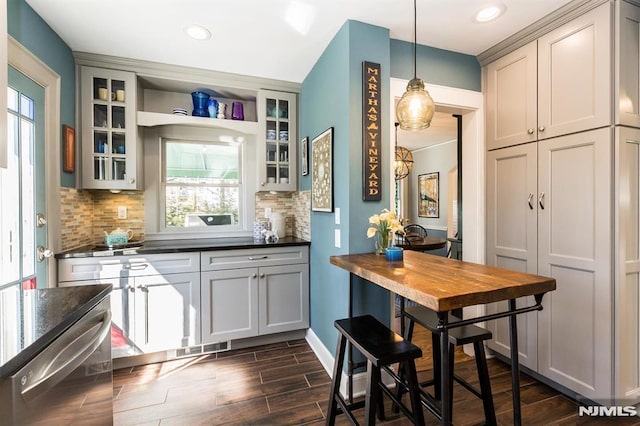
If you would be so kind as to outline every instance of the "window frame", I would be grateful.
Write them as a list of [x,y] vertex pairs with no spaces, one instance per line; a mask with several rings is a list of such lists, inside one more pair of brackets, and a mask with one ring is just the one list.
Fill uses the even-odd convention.
[[[251,237],[253,222],[255,215],[255,195],[257,184],[257,172],[253,166],[256,160],[255,134],[246,134],[232,130],[173,125],[146,129],[144,136],[145,183],[145,239],[150,240],[164,239],[246,237]],[[165,145],[166,141],[187,142],[202,144],[214,143],[231,144],[239,144],[239,170],[238,219],[235,224],[200,227],[189,227],[179,228],[166,226]]]

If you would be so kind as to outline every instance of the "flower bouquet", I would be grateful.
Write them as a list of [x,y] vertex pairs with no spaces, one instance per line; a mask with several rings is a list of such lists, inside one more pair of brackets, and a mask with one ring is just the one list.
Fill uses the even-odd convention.
[[385,249],[393,243],[394,239],[393,240],[394,233],[404,233],[403,227],[395,214],[387,209],[383,209],[382,213],[374,215],[369,218],[369,222],[370,226],[367,231],[367,237],[370,238],[376,237],[375,246],[375,250],[376,254],[385,254]]

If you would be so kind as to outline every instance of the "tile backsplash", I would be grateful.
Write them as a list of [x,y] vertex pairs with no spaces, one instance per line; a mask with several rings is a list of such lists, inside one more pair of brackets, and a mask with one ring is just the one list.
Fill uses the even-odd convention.
[[[103,242],[104,231],[109,232],[115,228],[131,229],[134,234],[134,239],[144,239],[144,192],[122,192],[118,194],[114,194],[108,191],[98,191],[69,188],[61,188],[61,245],[63,251],[89,244]],[[273,212],[278,212],[286,214],[286,235],[291,235],[310,240],[310,191],[271,194],[265,192],[255,193],[256,217],[264,216],[265,208],[271,208]],[[117,210],[119,206],[127,207],[127,219],[117,219]]]

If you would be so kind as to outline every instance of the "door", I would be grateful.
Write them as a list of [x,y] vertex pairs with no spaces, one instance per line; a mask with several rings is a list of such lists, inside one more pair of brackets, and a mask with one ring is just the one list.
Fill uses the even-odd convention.
[[493,149],[537,140],[537,42],[533,41],[526,45],[488,65],[487,70],[486,112],[487,116],[487,149]]
[[612,366],[612,255],[611,186],[612,132],[609,127],[539,142],[538,177],[539,204],[538,215],[538,274],[556,278],[557,289],[545,295],[543,302],[544,309],[538,313],[538,372],[551,379],[595,401],[609,401],[612,394],[611,370]]
[[195,272],[180,274],[154,275],[135,278],[135,340],[137,347],[146,352],[180,348],[200,344],[200,274]]
[[[17,287],[31,288],[35,287],[42,288],[47,287],[47,259],[44,254],[51,255],[47,248],[46,234],[44,136],[44,89],[33,81],[9,66],[8,109],[8,167],[0,170],[0,288]],[[43,254],[38,260],[38,247]]]
[[610,3],[608,2],[586,13],[538,39],[538,139],[543,139],[604,126],[611,122],[611,36]]
[[257,336],[259,331],[258,312],[258,268],[242,268],[207,272],[201,273],[201,290],[202,300],[201,304],[202,332],[202,343],[214,343],[236,339]]
[[[537,143],[529,143],[508,148],[487,152],[487,233],[486,237],[487,251],[486,264],[527,273],[537,274]],[[533,370],[537,370],[537,312],[533,312],[518,316],[518,343],[520,363]],[[490,348],[506,356],[510,356],[510,345],[509,324],[507,318],[488,322],[487,327],[493,332],[493,338],[489,344]],[[487,313],[507,311],[507,301],[487,306]],[[519,307],[533,304],[533,298],[522,298],[517,301]]]
[[259,268],[259,310],[260,320],[259,331],[261,335],[266,334],[301,329],[309,327],[309,267],[307,263],[300,264],[266,267]]

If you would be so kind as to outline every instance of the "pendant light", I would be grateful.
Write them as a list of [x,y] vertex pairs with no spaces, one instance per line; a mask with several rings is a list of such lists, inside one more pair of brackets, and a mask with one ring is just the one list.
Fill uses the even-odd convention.
[[397,121],[395,124],[395,154],[394,169],[395,179],[399,180],[403,179],[407,177],[411,171],[413,163],[413,158],[412,154],[408,149],[404,147],[398,146],[397,141],[397,136],[399,123]]
[[414,0],[414,77],[409,82],[406,90],[396,107],[396,117],[401,129],[406,130],[421,130],[429,127],[435,110],[434,101],[426,90],[422,79],[417,78],[416,68],[417,44],[417,13],[416,0]]

